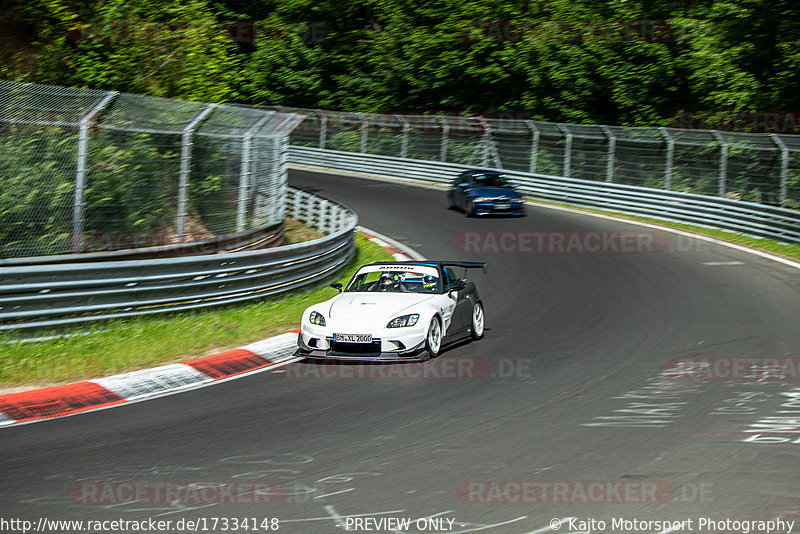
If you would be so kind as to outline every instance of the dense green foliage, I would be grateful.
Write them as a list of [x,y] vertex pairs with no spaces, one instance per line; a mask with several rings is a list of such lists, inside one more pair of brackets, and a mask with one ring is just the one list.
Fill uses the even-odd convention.
[[0,39],[0,76],[14,79],[194,99],[371,111],[455,111],[469,113],[525,112],[541,120],[615,124],[663,124],[679,110],[797,110],[800,97],[796,73],[800,64],[800,4],[795,0],[514,0],[420,0],[184,0],[88,0],[79,3],[62,0],[14,0],[1,17],[8,34]]

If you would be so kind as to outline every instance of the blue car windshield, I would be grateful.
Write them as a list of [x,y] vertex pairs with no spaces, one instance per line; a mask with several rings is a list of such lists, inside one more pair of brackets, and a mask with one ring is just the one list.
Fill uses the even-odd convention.
[[476,187],[488,187],[511,188],[512,184],[508,181],[504,175],[500,174],[483,174],[471,176]]

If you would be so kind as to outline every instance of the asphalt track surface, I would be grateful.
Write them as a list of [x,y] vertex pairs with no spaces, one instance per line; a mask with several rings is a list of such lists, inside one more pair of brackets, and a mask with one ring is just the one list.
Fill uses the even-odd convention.
[[[206,532],[244,532],[209,523],[214,518],[279,518],[281,533],[341,533],[348,517],[454,520],[451,532],[550,533],[552,518],[605,521],[605,526],[565,522],[559,532],[611,532],[613,518],[695,522],[673,532],[731,532],[700,527],[699,518],[746,520],[800,519],[797,485],[800,444],[800,379],[789,374],[734,373],[725,366],[749,358],[800,358],[800,270],[730,248],[614,221],[529,205],[527,218],[472,219],[444,208],[444,192],[403,185],[292,170],[289,181],[355,208],[363,225],[393,237],[432,259],[488,260],[488,273],[473,273],[484,297],[488,329],[483,340],[451,347],[428,364],[318,366],[302,362],[194,391],[111,409],[0,430],[0,516],[5,519],[92,520],[205,519]],[[606,250],[517,252],[510,236],[495,250],[485,232],[498,237],[533,232],[569,237],[607,236]],[[239,484],[232,502],[196,494],[169,500],[162,495],[131,502],[128,484],[199,488],[198,483]],[[629,252],[613,251],[614,232],[639,232],[657,246]],[[705,379],[668,372],[676,358],[708,358]],[[285,494],[280,502],[253,504],[250,483],[271,484]],[[654,523],[635,532],[668,532],[667,525]],[[464,250],[464,242],[477,236],[483,251]],[[92,491],[107,492],[101,504],[91,504]],[[407,532],[427,531],[412,523]]]

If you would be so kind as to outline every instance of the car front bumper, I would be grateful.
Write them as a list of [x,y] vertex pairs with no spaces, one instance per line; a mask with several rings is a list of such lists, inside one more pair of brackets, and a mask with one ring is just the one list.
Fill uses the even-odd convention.
[[474,203],[474,213],[479,216],[484,215],[524,216],[526,212],[524,204],[503,204],[488,202]]
[[[326,337],[323,344],[319,337],[309,336],[304,341],[304,334],[302,331],[298,336],[298,348],[293,355],[310,359],[329,360],[372,361],[424,361],[428,355],[424,338],[412,346],[403,345],[406,348],[395,350],[384,350],[384,345],[388,342],[378,339],[371,344],[343,343],[332,343],[331,337]],[[316,339],[319,347],[312,347],[305,342],[309,339]]]

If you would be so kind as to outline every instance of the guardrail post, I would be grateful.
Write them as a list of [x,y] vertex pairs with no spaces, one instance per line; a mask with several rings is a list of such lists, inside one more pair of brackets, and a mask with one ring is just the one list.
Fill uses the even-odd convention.
[[83,237],[86,179],[86,174],[88,154],[88,142],[90,133],[89,128],[94,117],[101,112],[120,92],[109,92],[82,118],[79,124],[79,132],[73,213],[73,226],[70,246],[71,252],[81,252],[83,245]]
[[671,190],[672,186],[672,175],[674,159],[674,153],[675,143],[674,139],[667,129],[661,126],[658,130],[666,140],[667,144],[667,149],[666,153],[664,187],[665,190]]
[[719,176],[718,192],[718,196],[724,197],[726,193],[726,189],[728,153],[728,144],[717,130],[713,130],[712,133],[715,138],[720,144]]
[[532,141],[530,149],[529,173],[534,173],[536,172],[540,135],[540,131],[532,120],[526,120],[525,122],[532,133]]
[[779,202],[781,207],[785,207],[788,194],[788,178],[789,156],[789,152],[788,148],[780,137],[776,134],[770,134],[770,137],[777,146],[781,152],[780,190],[779,197]]
[[237,216],[236,231],[241,233],[245,228],[246,213],[250,189],[252,140],[256,132],[265,122],[274,117],[275,111],[265,112],[265,113],[243,136],[242,158],[240,165],[240,171],[239,194],[237,206]]
[[564,124],[558,124],[557,126],[562,132],[565,136],[565,143],[563,165],[563,176],[569,178],[571,171],[571,159],[572,145],[573,135]]
[[445,162],[447,161],[448,142],[449,136],[449,126],[447,123],[446,117],[442,116],[439,116],[439,120],[442,125],[442,133],[440,149],[440,161]]
[[188,189],[189,177],[191,166],[191,153],[192,139],[194,131],[199,123],[206,118],[211,111],[218,106],[215,104],[206,104],[201,110],[187,125],[182,131],[181,152],[178,192],[178,200],[176,224],[176,233],[181,244],[185,241],[185,221],[188,210]]
[[613,177],[615,162],[615,156],[616,138],[608,127],[609,126],[601,125],[602,130],[606,136],[608,141],[606,169],[606,182],[610,183],[613,182]]
[[302,190],[298,190],[294,195],[293,201],[292,212],[292,217],[296,220],[301,221],[301,216],[300,207],[303,200],[303,195],[305,194]]
[[401,149],[400,158],[406,158],[408,153],[409,131],[409,127],[408,123],[402,115],[397,115],[402,124],[402,130]]
[[368,128],[369,120],[365,115],[360,115],[359,117],[361,121],[360,132],[360,153],[367,153],[367,146]]

